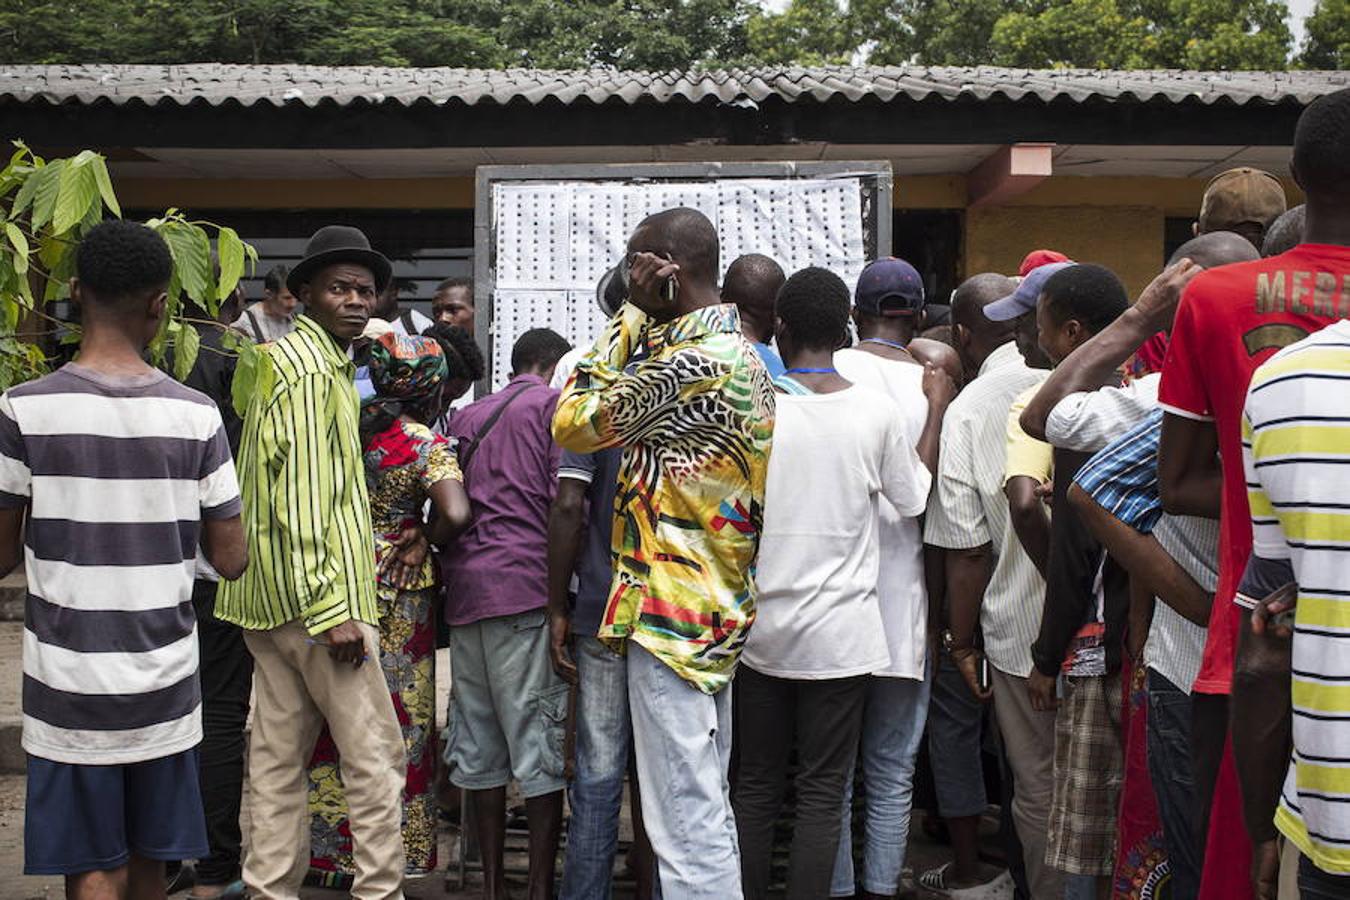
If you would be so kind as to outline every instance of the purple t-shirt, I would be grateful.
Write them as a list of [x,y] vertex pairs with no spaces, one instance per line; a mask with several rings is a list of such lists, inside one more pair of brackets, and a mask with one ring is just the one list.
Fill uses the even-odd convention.
[[501,404],[519,392],[479,444],[463,473],[471,505],[471,525],[441,556],[441,564],[447,591],[446,614],[449,625],[466,625],[480,620],[544,608],[547,603],[547,526],[561,452],[551,437],[551,423],[560,392],[550,388],[536,375],[520,375],[501,390],[453,414],[447,434],[458,439],[461,454]]

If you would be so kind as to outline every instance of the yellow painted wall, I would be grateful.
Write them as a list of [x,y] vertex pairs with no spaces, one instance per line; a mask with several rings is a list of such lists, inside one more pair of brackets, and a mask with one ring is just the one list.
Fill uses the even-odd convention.
[[1117,272],[1132,296],[1136,296],[1161,269],[1165,215],[1159,208],[1132,206],[1108,207],[1070,206],[1011,206],[970,209],[965,213],[965,263],[963,277],[990,270],[1014,275],[1025,253],[1038,248],[1056,249],[1081,262],[1097,262]]

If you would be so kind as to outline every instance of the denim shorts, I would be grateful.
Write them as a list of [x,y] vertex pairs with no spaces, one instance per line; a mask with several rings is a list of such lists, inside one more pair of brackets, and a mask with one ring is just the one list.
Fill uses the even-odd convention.
[[450,627],[451,692],[445,757],[452,784],[470,790],[484,790],[506,786],[514,777],[523,796],[528,799],[563,790],[565,728],[568,687],[553,671],[549,655],[549,635],[545,610],[541,609]]
[[162,758],[124,765],[86,765],[56,762],[28,755],[24,845],[26,875],[72,875],[86,872],[115,870],[126,864],[132,854],[146,859],[167,861],[204,858],[209,852],[199,786],[196,748]]

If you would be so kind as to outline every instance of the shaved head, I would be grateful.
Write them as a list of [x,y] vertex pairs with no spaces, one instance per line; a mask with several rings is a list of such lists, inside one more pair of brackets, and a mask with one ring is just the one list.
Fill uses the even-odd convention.
[[1009,277],[997,273],[981,273],[969,278],[958,287],[952,298],[951,316],[956,350],[960,355],[967,382],[974,378],[987,357],[996,349],[1013,338],[1012,322],[993,322],[983,312],[985,306],[1014,292],[1018,284]]
[[953,296],[951,315],[952,323],[961,324],[972,329],[979,329],[998,324],[993,322],[983,315],[983,310],[985,306],[1014,292],[1017,285],[1013,279],[998,273],[982,273],[971,277],[959,286]]
[[1268,229],[1261,250],[1261,256],[1266,257],[1278,255],[1288,251],[1303,242],[1303,236],[1306,220],[1306,204],[1301,204],[1286,211]]
[[776,299],[787,278],[777,261],[761,254],[748,254],[740,257],[731,263],[723,279],[721,295],[723,302],[734,304],[740,312],[743,328],[748,338],[766,344],[772,336]]
[[705,215],[693,209],[680,207],[661,211],[645,218],[638,226],[629,242],[629,254],[645,252],[672,259],[680,266],[679,278],[683,281],[704,286],[715,286],[719,272],[719,244],[716,229]]
[[1247,238],[1234,232],[1224,231],[1215,231],[1198,236],[1186,242],[1176,250],[1168,261],[1169,267],[1184,258],[1188,258],[1193,262],[1208,269],[1239,262],[1251,261],[1259,258],[1260,254]]

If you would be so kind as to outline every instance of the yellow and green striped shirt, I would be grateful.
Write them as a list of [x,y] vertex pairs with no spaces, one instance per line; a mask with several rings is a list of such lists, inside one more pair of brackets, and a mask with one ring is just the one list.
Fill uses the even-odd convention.
[[242,579],[222,583],[216,609],[217,617],[249,629],[271,629],[299,619],[311,634],[321,633],[351,619],[377,624],[373,536],[358,430],[358,399],[354,384],[354,366],[336,342],[310,318],[300,315],[294,332],[269,346],[259,376],[259,387],[246,412],[238,465],[250,564]]
[[1292,653],[1293,754],[1274,822],[1321,871],[1350,876],[1350,322],[1340,321],[1279,352],[1253,374],[1243,421],[1244,456],[1256,556],[1289,560],[1299,585]]

